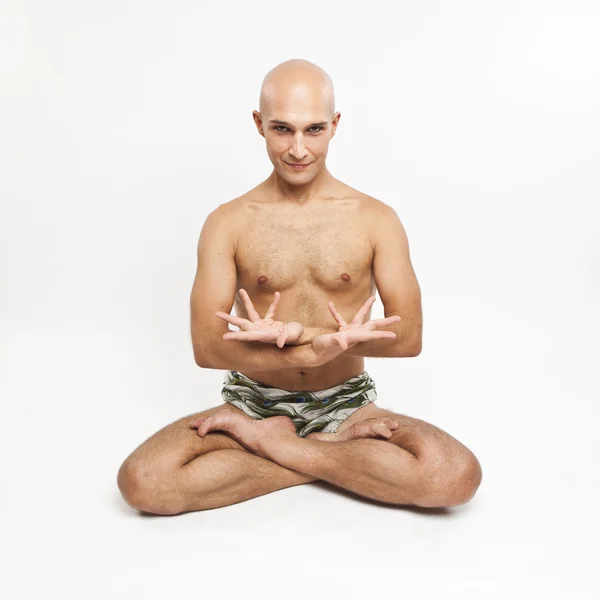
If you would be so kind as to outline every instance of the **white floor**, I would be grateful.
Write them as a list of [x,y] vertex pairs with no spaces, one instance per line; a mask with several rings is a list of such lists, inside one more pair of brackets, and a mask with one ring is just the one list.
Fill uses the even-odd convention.
[[[454,435],[474,451],[483,465],[484,480],[474,500],[458,508],[435,510],[380,506],[322,483],[294,487],[224,508],[169,517],[143,516],[129,508],[120,497],[114,477],[124,457],[146,437],[172,420],[218,403],[222,372],[197,369],[182,342],[180,355],[160,356],[144,343],[142,332],[103,333],[80,321],[76,328],[42,329],[3,335],[0,389],[3,408],[2,456],[4,481],[2,535],[8,566],[1,585],[12,592],[4,598],[115,598],[208,597],[215,598],[330,598],[399,597],[412,593],[427,598],[597,598],[597,498],[598,481],[595,403],[598,399],[598,381],[592,378],[593,355],[577,350],[555,352],[549,342],[560,343],[560,324],[551,334],[543,322],[533,326],[506,352],[512,331],[495,331],[496,349],[490,344],[469,356],[451,352],[452,327],[436,335],[439,355],[448,352],[446,368],[426,345],[417,359],[369,359],[367,369],[377,382],[381,406],[430,421]],[[489,334],[489,325],[474,334],[475,339]],[[584,322],[568,324],[585,332]]]

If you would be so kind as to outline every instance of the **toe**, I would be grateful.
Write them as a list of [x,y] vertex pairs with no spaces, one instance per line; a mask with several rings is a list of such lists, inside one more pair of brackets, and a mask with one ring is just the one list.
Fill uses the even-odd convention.
[[391,432],[385,424],[378,424],[373,427],[373,429],[377,434],[382,436],[388,439],[392,436]]
[[209,418],[202,419],[198,426],[198,435],[204,436],[207,432],[210,427],[213,423],[214,419],[211,417],[207,417]]

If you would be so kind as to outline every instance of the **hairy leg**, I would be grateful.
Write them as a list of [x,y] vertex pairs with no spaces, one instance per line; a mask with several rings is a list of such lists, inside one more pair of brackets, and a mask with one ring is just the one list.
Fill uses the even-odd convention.
[[363,496],[394,504],[408,504],[428,507],[451,506],[467,502],[474,494],[481,480],[481,467],[472,452],[457,440],[442,430],[424,421],[371,406],[360,409],[357,419],[367,416],[366,420],[347,425],[340,437],[376,421],[387,423],[381,432],[386,439],[353,439],[332,443],[307,436],[304,440],[296,435],[290,417],[279,416],[257,422],[242,414],[220,412],[209,419],[199,419],[198,434],[204,436],[215,430],[224,431],[254,452],[283,466],[328,482]]
[[[370,490],[373,498],[383,493],[383,500],[394,497],[396,503],[407,503],[430,507],[463,504],[472,498],[481,483],[482,473],[481,465],[472,451],[455,438],[437,426],[422,420],[381,408],[373,402],[358,410],[342,423],[335,434],[324,434],[330,436],[355,437],[355,430],[365,426],[368,420],[397,423],[397,427],[390,431],[391,435],[383,442],[396,446],[395,453],[383,450],[381,440],[359,440],[352,444],[338,444],[331,447],[317,444],[317,449],[328,450],[330,460],[318,460],[319,468],[310,470],[310,474],[322,480],[351,490],[348,484],[356,485],[358,471],[362,462],[366,490]],[[369,486],[368,479],[374,475],[380,462],[385,463],[387,458],[388,468],[381,471],[388,474],[388,491],[376,485]],[[337,462],[346,462],[350,467],[347,473],[335,466]],[[285,465],[300,471],[301,465],[292,462]],[[370,451],[381,450],[378,460]],[[356,491],[360,493],[363,488],[359,485]]]
[[118,487],[129,505],[141,511],[164,515],[215,508],[234,504],[284,488],[317,481],[315,477],[297,472],[279,465],[267,459],[253,454],[224,433],[211,433],[202,438],[189,425],[195,418],[209,416],[224,409],[243,414],[239,409],[225,403],[211,409],[184,417],[158,431],[133,451],[120,467],[117,478]]

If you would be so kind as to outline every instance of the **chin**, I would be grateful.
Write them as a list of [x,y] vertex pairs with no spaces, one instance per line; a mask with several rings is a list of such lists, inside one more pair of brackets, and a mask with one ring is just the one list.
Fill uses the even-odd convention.
[[295,185],[301,184],[303,185],[311,182],[315,178],[315,174],[311,174],[310,177],[303,173],[299,173],[295,176],[291,176],[287,175],[282,177],[291,184],[297,184]]

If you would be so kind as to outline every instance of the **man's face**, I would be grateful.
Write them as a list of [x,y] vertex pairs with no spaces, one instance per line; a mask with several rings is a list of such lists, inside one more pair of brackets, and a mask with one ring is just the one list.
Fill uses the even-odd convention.
[[[317,99],[310,103],[305,97],[303,102],[272,102],[261,114],[254,110],[254,117],[259,131],[265,138],[268,155],[277,173],[290,184],[301,185],[308,183],[324,168],[330,140],[335,133],[340,113],[331,116],[324,101]],[[298,168],[295,164],[304,165]]]

